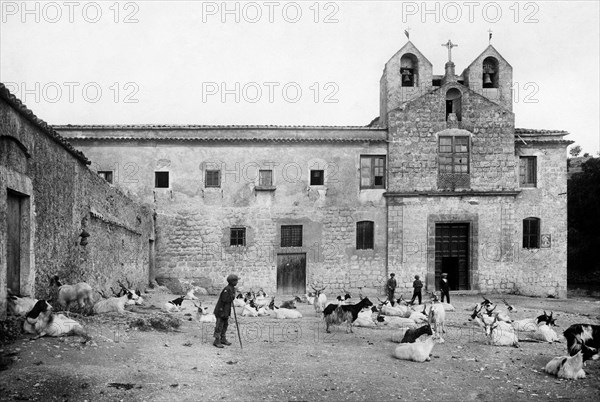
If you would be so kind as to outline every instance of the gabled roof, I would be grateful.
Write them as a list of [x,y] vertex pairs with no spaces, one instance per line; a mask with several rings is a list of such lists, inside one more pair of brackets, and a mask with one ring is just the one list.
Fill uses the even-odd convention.
[[406,48],[410,48],[412,53],[417,53],[419,57],[423,58],[426,62],[432,65],[432,64],[420,51],[413,43],[409,40],[406,44],[391,57],[388,60],[385,64],[387,67],[387,64],[399,54],[404,52]]
[[18,113],[35,126],[42,132],[55,142],[61,146],[76,158],[86,164],[90,164],[91,163],[82,152],[75,149],[67,140],[54,130],[54,128],[44,121],[36,116],[23,102],[10,92],[3,83],[0,83],[0,98],[4,100]]
[[499,58],[501,59],[508,65],[512,68],[512,67],[508,61],[495,49],[493,45],[490,44],[465,68],[467,69],[472,66],[475,62],[477,60],[487,52],[491,49],[494,54]]

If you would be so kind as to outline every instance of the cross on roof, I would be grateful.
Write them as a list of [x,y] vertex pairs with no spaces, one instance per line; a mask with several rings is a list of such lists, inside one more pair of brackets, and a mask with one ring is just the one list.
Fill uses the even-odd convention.
[[448,48],[448,62],[451,62],[451,49],[458,46],[458,44],[453,44],[450,39],[449,39],[447,43],[441,45]]

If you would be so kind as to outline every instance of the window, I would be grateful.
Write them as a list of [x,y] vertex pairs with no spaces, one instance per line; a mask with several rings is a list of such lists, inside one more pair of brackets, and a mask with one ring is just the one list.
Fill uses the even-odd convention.
[[523,248],[532,249],[536,249],[540,247],[540,218],[530,217],[523,220]]
[[360,185],[361,189],[385,188],[385,156],[361,156],[360,167]]
[[98,175],[108,182],[112,184],[113,182],[113,172],[111,171],[97,171]]
[[520,170],[519,174],[521,187],[536,187],[537,181],[537,168],[536,157],[532,156],[525,157],[520,157]]
[[246,228],[231,228],[230,231],[230,246],[237,246],[242,247],[246,245]]
[[469,174],[469,137],[465,136],[441,136],[439,139],[439,173],[449,173]]
[[310,173],[310,185],[323,185],[324,183],[324,170],[311,170]]
[[155,188],[169,188],[169,172],[155,172]]
[[461,98],[462,94],[457,88],[452,88],[447,91],[446,96],[446,121],[448,121],[451,114],[455,115],[457,121],[461,121],[461,115],[462,103]]
[[220,187],[220,170],[206,170],[205,177],[205,187]]
[[273,185],[272,174],[272,170],[259,170],[259,186],[261,186],[268,187]]
[[357,222],[356,241],[356,249],[374,249],[374,222],[370,221],[363,221]]
[[281,225],[281,247],[302,247],[302,225]]

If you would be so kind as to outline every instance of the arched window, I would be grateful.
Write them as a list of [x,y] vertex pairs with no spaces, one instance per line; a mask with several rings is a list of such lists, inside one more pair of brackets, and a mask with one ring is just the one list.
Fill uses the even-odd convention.
[[483,88],[499,88],[499,71],[498,62],[496,58],[490,56],[484,59],[482,67],[482,80]]
[[401,65],[400,72],[402,76],[402,87],[416,87],[418,84],[418,60],[414,54],[408,53],[401,57],[400,63]]
[[455,116],[457,121],[461,121],[461,98],[462,94],[457,88],[452,88],[447,91],[446,96],[446,120],[448,121],[452,114]]
[[541,222],[540,218],[532,217],[528,217],[523,220],[523,248],[530,249],[536,249],[540,248],[540,236]]
[[374,249],[374,221],[361,221],[357,222],[356,239],[356,247],[358,250],[363,249]]

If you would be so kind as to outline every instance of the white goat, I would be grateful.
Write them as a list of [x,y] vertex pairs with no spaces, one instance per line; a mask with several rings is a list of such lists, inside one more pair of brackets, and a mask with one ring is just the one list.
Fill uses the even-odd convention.
[[556,357],[547,363],[544,369],[545,372],[549,374],[554,375],[560,378],[571,379],[581,379],[586,377],[586,374],[582,367],[583,365],[583,353],[580,351],[573,356],[568,356]]
[[526,333],[526,339],[531,340],[536,340],[551,343],[556,342],[560,342],[559,338],[556,332],[546,322],[542,322],[537,326],[537,330],[534,332],[530,332]]
[[71,303],[77,301],[80,308],[84,308],[88,303],[91,307],[94,304],[92,294],[93,296],[93,291],[90,285],[84,282],[81,282],[74,285],[62,284],[59,279],[58,275],[55,275],[50,278],[50,285],[56,285],[58,288],[58,304],[64,309],[68,309]]
[[382,323],[384,325],[391,327],[407,328],[411,328],[416,327],[415,321],[409,318],[400,317],[394,316],[379,316],[377,321]]
[[391,306],[390,302],[388,301],[383,301],[382,304],[381,311],[383,315],[390,316],[404,317],[410,309],[406,306],[397,304],[395,306]]
[[326,287],[325,285],[324,287],[317,289],[314,285],[310,285],[315,292],[315,299],[313,303],[314,308],[316,314],[319,314],[324,311],[325,308],[327,304],[327,298],[323,291]]
[[139,297],[134,293],[128,292],[124,295],[119,297],[112,297],[98,301],[93,307],[93,312],[96,314],[102,314],[106,313],[115,312],[121,314],[125,312],[125,305],[131,300],[135,301]]
[[199,300],[197,296],[196,298],[194,291],[195,291],[195,288],[192,288],[186,293],[185,298],[187,300]]
[[428,318],[426,315],[420,312],[413,312],[415,311],[411,312],[409,317],[408,318],[412,320],[417,324],[422,324],[427,322]]
[[258,317],[258,311],[257,307],[254,307],[250,305],[250,303],[244,305],[241,315],[245,317],[245,316],[254,317]]
[[491,345],[498,346],[510,346],[519,347],[519,341],[514,329],[511,325],[507,323],[502,321],[498,321],[496,316],[492,324],[486,325],[486,334],[489,338]]
[[34,298],[28,297],[18,296],[13,294],[9,294],[7,298],[8,304],[8,310],[9,314],[15,315],[20,317],[25,316],[28,312],[32,310],[35,305],[39,300]]
[[435,341],[432,335],[422,342],[406,343],[401,344],[397,346],[394,352],[394,356],[398,359],[415,361],[416,362],[421,362],[430,361],[430,357]]
[[23,328],[26,333],[37,335],[32,339],[37,339],[44,336],[58,337],[68,335],[76,335],[81,336],[89,340],[90,338],[81,325],[76,321],[61,314],[53,314],[51,305],[46,300],[39,300],[31,311],[27,313]]
[[292,309],[279,308],[279,309],[274,310],[277,319],[291,319],[302,318],[302,315],[298,310]]
[[214,314],[208,312],[209,307],[204,307],[200,305],[194,303],[194,304],[197,308],[197,318],[199,322],[214,323],[216,323],[216,318]]
[[443,304],[439,302],[438,297],[434,294],[432,294],[433,298],[433,302],[430,309],[428,317],[428,323],[432,328],[434,333],[434,337],[439,338],[439,343],[445,343],[441,333],[445,333],[445,323],[446,313]]

